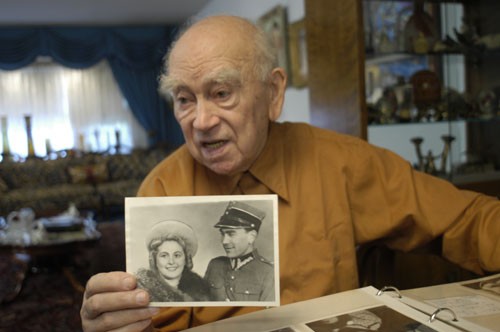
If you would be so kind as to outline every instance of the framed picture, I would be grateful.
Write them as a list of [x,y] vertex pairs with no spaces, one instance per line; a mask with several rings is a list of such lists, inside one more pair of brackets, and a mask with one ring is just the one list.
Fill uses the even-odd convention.
[[280,306],[278,235],[278,218],[277,195],[239,195],[221,196],[206,196],[160,197],[126,197],[125,203],[126,270],[138,277],[138,286],[150,292],[152,306]]
[[291,69],[291,85],[298,88],[305,87],[307,84],[308,69],[307,56],[307,42],[305,24],[305,20],[303,19],[289,25],[289,49]]
[[278,63],[280,67],[284,68],[287,73],[290,74],[288,47],[288,25],[286,8],[282,5],[278,5],[258,19],[257,23],[267,34],[276,47],[278,54]]

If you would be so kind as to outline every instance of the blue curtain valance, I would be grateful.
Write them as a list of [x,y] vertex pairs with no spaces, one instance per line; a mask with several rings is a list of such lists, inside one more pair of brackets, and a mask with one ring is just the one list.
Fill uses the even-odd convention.
[[100,27],[96,28],[88,27],[24,27],[14,28],[2,27],[0,31],[0,69],[9,70],[18,69],[30,64],[40,55],[49,56],[62,65],[72,68],[85,68],[95,64],[104,58],[117,58],[126,65],[133,68],[149,68],[157,66],[161,61],[171,40],[171,35],[176,27]]
[[157,79],[161,71],[163,58],[171,42],[176,26],[151,27],[0,27],[0,69],[7,70],[16,70],[28,65],[35,61],[38,56],[49,56],[55,61],[66,67],[77,69],[87,68],[97,63],[103,59],[107,59],[111,65],[115,77],[135,116],[151,135],[151,144],[166,143],[175,146],[182,144],[183,140],[180,130],[177,125],[172,125],[175,121],[171,112],[166,104],[157,93],[158,84]]

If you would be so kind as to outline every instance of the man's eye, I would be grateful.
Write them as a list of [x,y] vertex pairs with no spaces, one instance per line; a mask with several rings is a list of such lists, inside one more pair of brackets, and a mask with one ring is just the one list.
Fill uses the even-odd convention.
[[188,101],[188,99],[184,97],[178,97],[177,100],[178,103],[181,104],[186,104]]
[[230,96],[230,92],[225,90],[219,90],[221,91],[217,91],[216,94],[215,94],[218,99],[222,99],[226,98]]

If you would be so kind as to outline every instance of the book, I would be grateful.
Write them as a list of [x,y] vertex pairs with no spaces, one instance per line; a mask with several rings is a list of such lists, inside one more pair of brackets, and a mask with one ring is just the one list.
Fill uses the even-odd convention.
[[452,311],[456,316],[460,324],[459,326],[471,331],[500,331],[500,274],[490,276],[471,280],[440,285],[413,289],[402,291],[402,302],[417,309],[430,314],[439,308],[446,308]]
[[448,332],[465,331],[484,332],[499,331],[500,323],[500,274],[493,276],[462,282],[401,291],[389,285],[380,289],[370,286],[300,302],[289,304],[219,321],[186,330],[192,332],[209,332],[227,331],[250,332],[304,332],[345,331],[415,331],[426,332],[439,331]]

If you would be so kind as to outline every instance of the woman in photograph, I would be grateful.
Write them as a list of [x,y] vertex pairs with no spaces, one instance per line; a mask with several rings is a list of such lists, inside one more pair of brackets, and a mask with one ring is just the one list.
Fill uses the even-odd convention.
[[148,291],[152,302],[176,302],[209,301],[209,288],[205,281],[199,275],[192,271],[193,265],[192,259],[196,252],[198,244],[196,236],[192,228],[188,225],[182,222],[174,220],[167,220],[155,224],[151,229],[146,239],[146,243],[149,254],[149,269],[139,269],[136,274],[138,281],[138,287],[142,288]]

